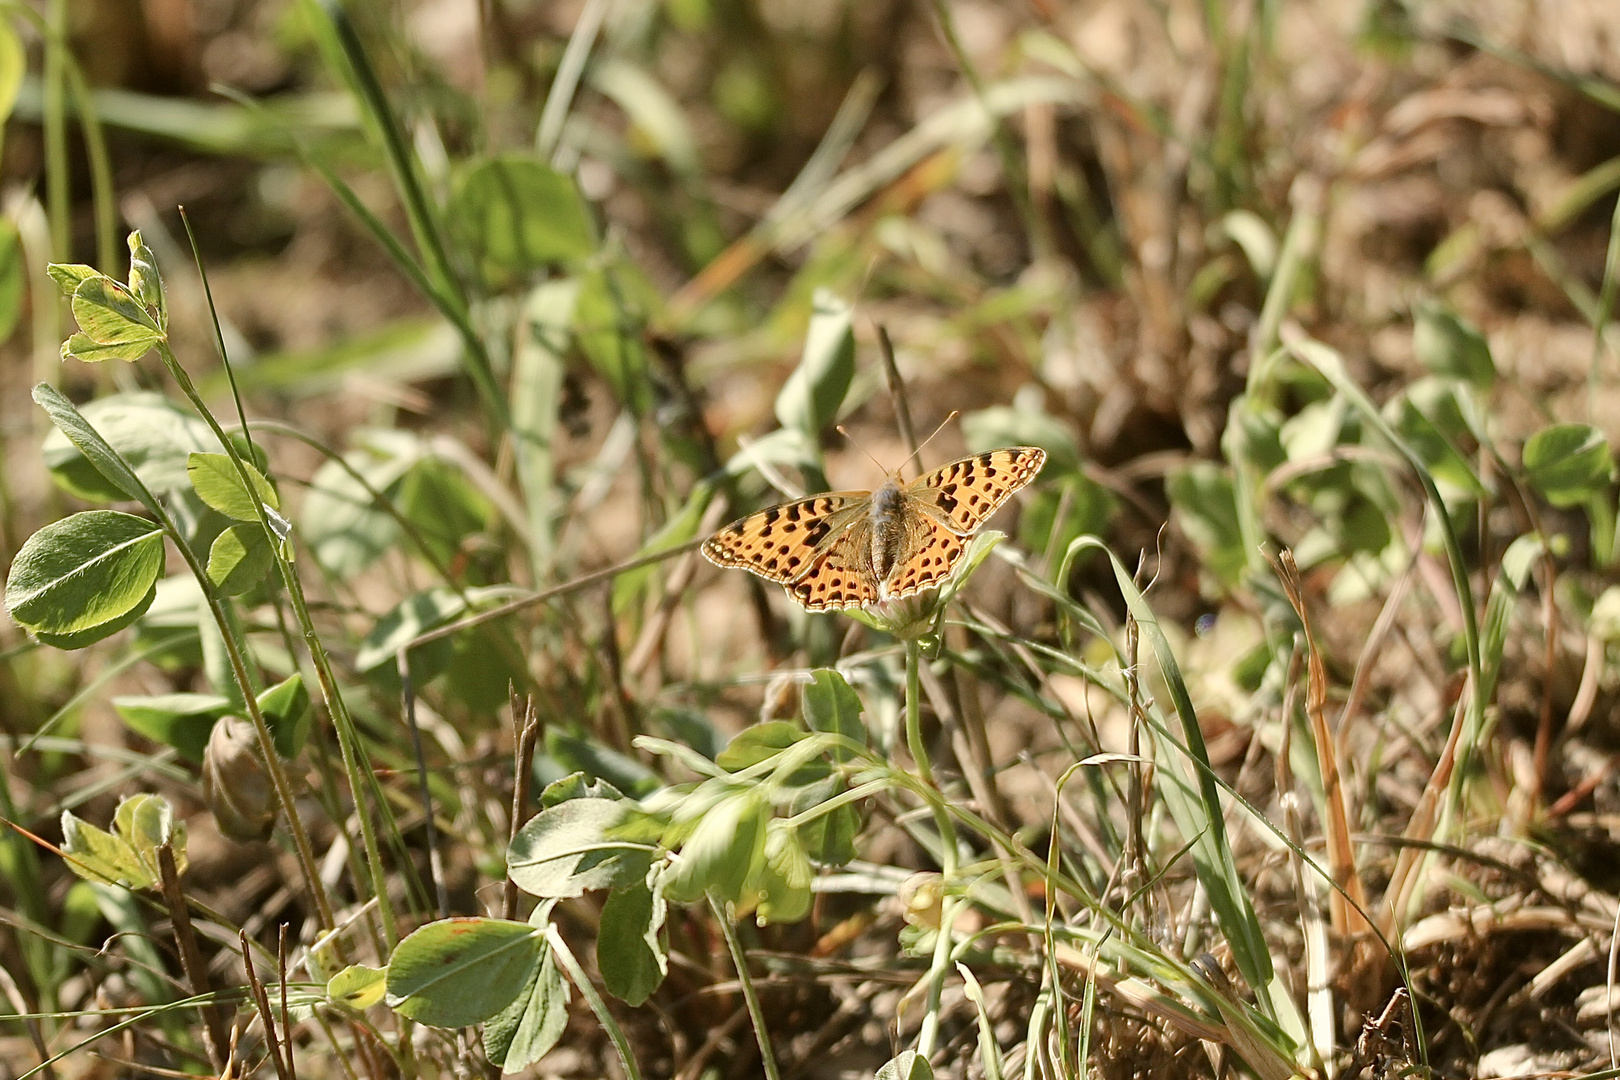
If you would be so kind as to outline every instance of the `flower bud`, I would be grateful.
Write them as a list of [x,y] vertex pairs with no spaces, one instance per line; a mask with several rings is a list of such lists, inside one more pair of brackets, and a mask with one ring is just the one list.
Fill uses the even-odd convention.
[[223,835],[242,842],[261,841],[270,836],[278,811],[277,799],[258,745],[257,735],[251,722],[228,714],[216,722],[204,753],[203,768],[205,798]]

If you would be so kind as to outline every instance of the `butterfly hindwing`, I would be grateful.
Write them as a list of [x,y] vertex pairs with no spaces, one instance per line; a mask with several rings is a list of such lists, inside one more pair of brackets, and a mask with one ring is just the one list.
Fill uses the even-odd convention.
[[916,538],[910,545],[910,553],[891,572],[882,589],[884,600],[903,598],[939,585],[950,576],[966,549],[967,540],[931,519],[923,515],[915,528]]
[[857,524],[819,555],[808,572],[798,580],[786,586],[789,594],[809,612],[864,607],[877,602],[879,597],[870,572],[860,564],[868,544],[869,530]]
[[834,492],[775,505],[735,521],[710,537],[701,547],[703,555],[718,566],[742,568],[770,581],[786,584],[804,576],[815,561],[818,550],[824,547],[836,524],[830,520],[866,494],[859,492]]
[[949,528],[962,536],[973,533],[1015,492],[1032,481],[1046,461],[1046,451],[1037,447],[1008,447],[960,459],[920,478],[906,487],[907,497],[930,509]]

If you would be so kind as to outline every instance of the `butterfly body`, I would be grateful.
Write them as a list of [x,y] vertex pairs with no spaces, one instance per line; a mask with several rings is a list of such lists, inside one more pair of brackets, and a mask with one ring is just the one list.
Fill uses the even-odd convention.
[[908,483],[892,474],[876,491],[831,492],[776,505],[735,521],[703,543],[703,555],[719,566],[741,568],[786,587],[790,595],[808,610],[848,609],[903,598],[941,584],[957,566],[970,538],[1013,493],[1030,482],[1045,462],[1045,451],[1035,447],[1009,447],[960,459]]

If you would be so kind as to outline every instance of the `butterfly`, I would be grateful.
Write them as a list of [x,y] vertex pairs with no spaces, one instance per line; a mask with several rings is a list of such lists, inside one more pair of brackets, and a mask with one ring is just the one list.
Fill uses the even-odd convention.
[[830,492],[775,505],[735,521],[706,540],[701,549],[705,557],[721,567],[739,567],[785,587],[793,599],[809,611],[856,608],[910,596],[938,585],[950,576],[965,552],[968,540],[1012,494],[1031,482],[1046,462],[1044,449],[1015,445],[956,460],[907,484],[893,474],[875,491]]

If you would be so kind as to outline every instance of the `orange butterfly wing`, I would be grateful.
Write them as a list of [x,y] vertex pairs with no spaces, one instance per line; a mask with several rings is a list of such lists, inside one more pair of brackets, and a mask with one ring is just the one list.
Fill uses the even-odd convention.
[[1037,447],[1007,447],[960,459],[914,481],[906,489],[907,497],[928,508],[944,525],[960,535],[971,535],[1014,493],[1032,481],[1045,463],[1046,451]]
[[870,529],[862,522],[854,525],[822,552],[806,574],[787,586],[787,591],[805,610],[818,611],[864,607],[877,602],[880,598],[870,571],[864,564],[870,544]]
[[863,492],[834,492],[775,505],[735,521],[706,540],[700,550],[708,560],[722,567],[742,568],[770,581],[786,584],[802,579],[817,561],[817,557],[832,540],[837,524],[833,519],[868,495]]
[[920,515],[921,519],[912,531],[914,536],[911,553],[895,567],[882,587],[883,599],[898,599],[918,593],[943,583],[951,574],[966,550],[967,541],[927,516]]

